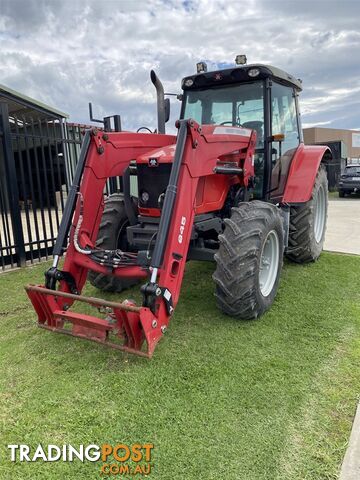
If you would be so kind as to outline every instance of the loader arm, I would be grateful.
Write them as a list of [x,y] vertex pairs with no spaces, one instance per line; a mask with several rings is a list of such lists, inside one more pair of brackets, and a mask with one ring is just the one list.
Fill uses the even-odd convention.
[[[102,134],[95,130],[91,133],[80,186],[73,204],[68,206],[75,210],[70,228],[69,239],[63,270],[58,270],[56,260],[51,270],[52,278],[60,280],[57,289],[54,282],[36,286],[30,285],[25,287],[38,315],[39,326],[55,331],[93,340],[126,351],[151,357],[158,342],[166,330],[179,298],[194,219],[198,184],[200,178],[215,175],[229,175],[246,187],[254,175],[253,158],[256,141],[256,133],[248,129],[210,125],[202,127],[192,120],[180,120],[177,124],[179,132],[177,137],[169,184],[167,188],[161,214],[159,228],[149,264],[145,264],[138,255],[123,252],[119,253],[121,260],[114,258],[110,267],[106,260],[100,263],[96,242],[104,204],[103,191],[108,178],[122,176],[132,160],[149,152],[175,143],[175,137],[169,135],[121,133]],[[81,293],[89,270],[121,277],[148,278],[148,282],[141,288],[143,296],[143,306],[137,306],[126,300],[120,303],[82,296]],[[104,312],[104,318],[77,313],[69,310],[75,301],[85,302]],[[223,158],[235,160],[230,166]],[[63,328],[70,322],[71,330]],[[66,225],[61,225],[60,230],[65,230]]]

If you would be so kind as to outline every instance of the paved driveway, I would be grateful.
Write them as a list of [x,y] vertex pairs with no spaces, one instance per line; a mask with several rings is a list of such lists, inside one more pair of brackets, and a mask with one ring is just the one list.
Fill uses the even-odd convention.
[[345,253],[360,254],[360,197],[351,198],[347,197],[345,198],[330,198],[329,203],[328,218],[324,249],[326,250]]

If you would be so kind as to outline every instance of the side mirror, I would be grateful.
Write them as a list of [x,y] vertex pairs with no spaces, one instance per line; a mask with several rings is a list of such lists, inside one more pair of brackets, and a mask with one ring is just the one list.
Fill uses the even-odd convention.
[[164,106],[165,114],[165,123],[169,121],[170,115],[170,99],[166,97]]

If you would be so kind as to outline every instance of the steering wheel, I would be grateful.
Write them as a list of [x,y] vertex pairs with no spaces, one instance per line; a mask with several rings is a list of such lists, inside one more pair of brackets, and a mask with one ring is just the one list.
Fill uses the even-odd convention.
[[142,127],[138,128],[136,133],[138,133],[142,130],[145,130],[149,132],[149,133],[153,133],[149,128],[144,126],[145,127]]
[[232,126],[236,126],[241,127],[243,126],[237,121],[236,120],[234,125],[234,122],[230,121],[224,121],[226,122],[221,122],[220,125],[224,125],[229,124]]

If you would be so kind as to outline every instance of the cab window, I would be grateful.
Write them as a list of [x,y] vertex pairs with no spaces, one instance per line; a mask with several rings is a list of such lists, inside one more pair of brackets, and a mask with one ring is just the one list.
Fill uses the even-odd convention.
[[263,82],[254,82],[250,84],[241,84],[210,88],[206,89],[189,90],[184,92],[184,103],[183,118],[192,118],[199,123],[204,125],[209,124],[240,126],[257,130],[257,145],[263,145],[264,106],[263,91]]
[[298,129],[298,125],[296,111],[296,106],[294,92],[292,88],[278,84],[274,81],[272,88],[272,135],[279,134],[284,134],[285,137],[282,143],[282,153],[297,147],[300,142],[300,137]]
[[281,196],[284,190],[287,176],[291,163],[293,157],[300,142],[300,136],[298,126],[296,107],[295,94],[293,88],[289,87],[273,82],[271,92],[272,125],[271,130],[273,136],[280,134],[283,136],[281,141],[273,141],[271,151],[271,165],[272,169],[271,176],[271,184],[270,193],[273,199]]
[[236,84],[225,86],[214,86],[213,88],[190,90],[184,92],[184,101],[183,114],[182,118],[192,118],[200,124],[222,124],[234,126],[241,126],[256,131],[257,137],[256,150],[254,159],[255,175],[255,181],[254,198],[261,198],[263,187],[264,164],[264,85],[262,81],[248,83]]

